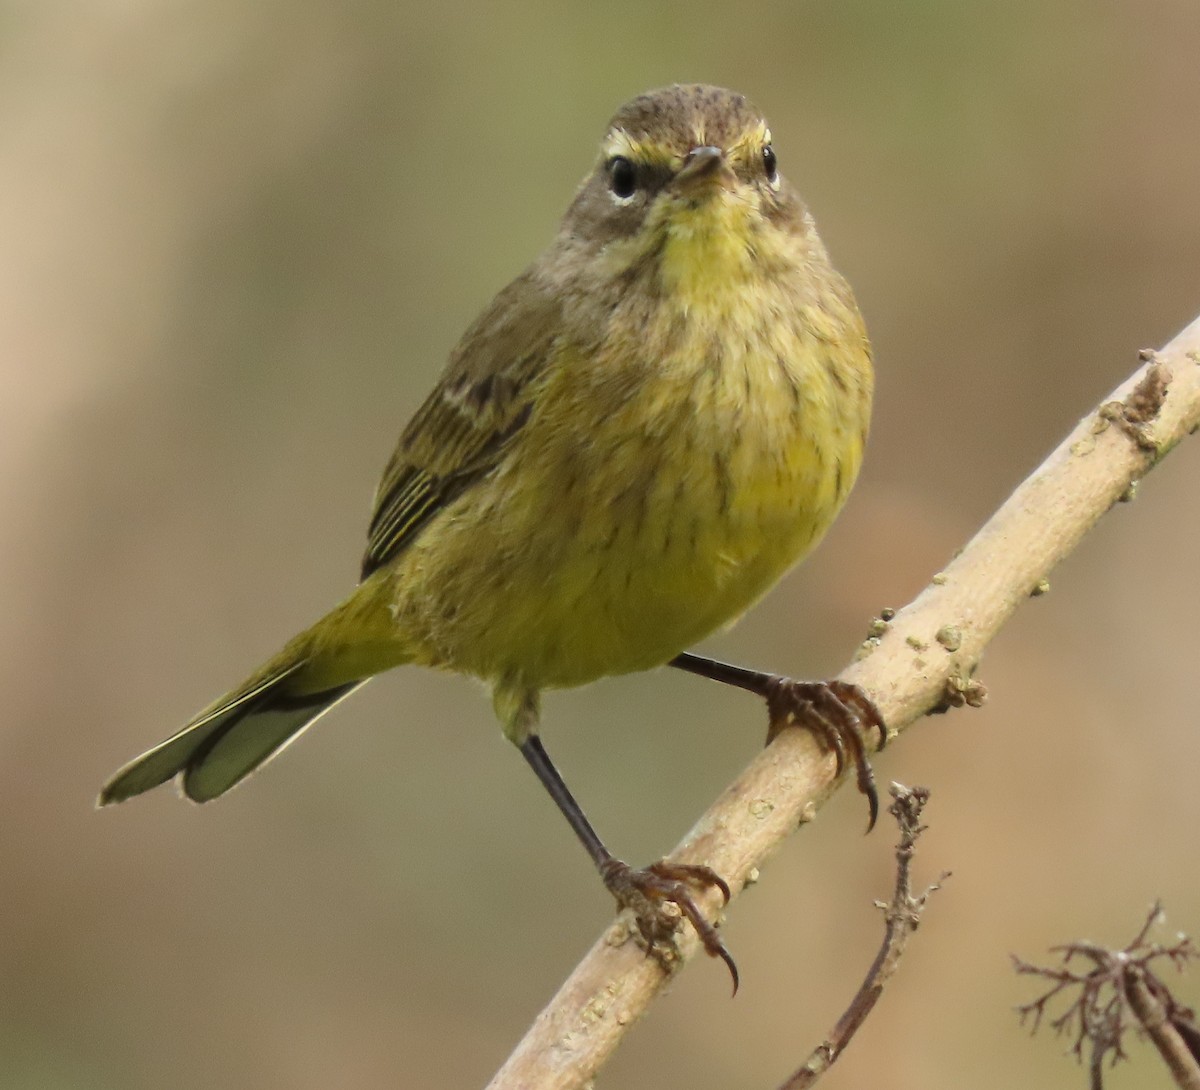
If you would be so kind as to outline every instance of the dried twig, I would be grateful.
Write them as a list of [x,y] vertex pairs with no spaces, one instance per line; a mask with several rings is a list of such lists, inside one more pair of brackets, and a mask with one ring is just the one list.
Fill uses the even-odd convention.
[[[913,603],[888,620],[880,619],[857,660],[838,676],[866,690],[896,735],[930,711],[958,703],[977,704],[984,695],[971,677],[986,645],[1021,603],[1046,589],[1049,573],[1118,500],[1131,498],[1134,485],[1183,437],[1200,425],[1200,319],[1196,320],[1106,399],[1103,411],[1091,411]],[[588,1083],[669,978],[661,965],[637,948],[624,924],[606,931],[572,973],[491,1082],[488,1090],[577,1090]],[[674,860],[708,864],[726,879],[735,895],[787,835],[812,818],[836,785],[833,759],[808,731],[785,731],[736,778],[671,855]],[[678,937],[679,965],[697,951],[696,936],[688,929]],[[710,918],[719,908],[715,894],[705,904]]]
[[944,871],[938,881],[914,898],[911,891],[910,869],[917,839],[925,828],[920,822],[921,813],[929,797],[929,789],[921,787],[909,788],[893,782],[890,791],[894,801],[889,810],[898,823],[901,835],[896,850],[897,869],[895,886],[891,903],[875,902],[885,914],[885,936],[880,949],[862,985],[826,1040],[812,1052],[803,1066],[781,1085],[780,1090],[808,1090],[838,1058],[875,1005],[885,986],[897,969],[910,935],[916,931],[928,899],[950,875]]
[[[1200,1041],[1193,1012],[1178,1002],[1150,967],[1157,961],[1168,960],[1179,972],[1200,953],[1187,936],[1180,935],[1170,947],[1148,942],[1149,931],[1163,920],[1162,904],[1155,903],[1138,934],[1126,948],[1115,951],[1091,942],[1077,941],[1051,949],[1062,956],[1059,967],[1040,967],[1013,956],[1016,972],[1052,981],[1052,986],[1032,1001],[1017,1008],[1022,1024],[1031,1023],[1031,1032],[1036,1034],[1052,1001],[1063,995],[1075,995],[1062,1014],[1048,1022],[1056,1034],[1073,1034],[1070,1053],[1083,1063],[1086,1050],[1091,1088],[1101,1090],[1105,1059],[1111,1066],[1128,1058],[1124,1045],[1126,1033],[1134,1026],[1151,1038],[1180,1088],[1200,1090]],[[1071,962],[1083,958],[1094,966],[1086,970],[1074,969]]]

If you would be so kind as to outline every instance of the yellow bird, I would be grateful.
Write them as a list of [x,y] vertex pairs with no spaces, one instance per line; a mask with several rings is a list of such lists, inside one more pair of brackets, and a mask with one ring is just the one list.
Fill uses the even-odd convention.
[[656,933],[655,906],[673,900],[697,928],[709,952],[733,961],[692,900],[689,885],[729,887],[706,866],[662,863],[636,870],[609,854],[553,767],[537,735],[541,691],[669,664],[755,691],[768,699],[773,727],[804,717],[859,770],[859,784],[877,807],[859,726],[884,729],[869,700],[848,685],[795,682],[702,659],[683,650],[741,615],[822,538],[859,473],[874,385],[868,339],[850,287],[831,265],[805,205],[780,172],[771,132],[759,111],[741,95],[710,86],[684,84],[641,95],[619,109],[550,246],[491,302],[458,343],[438,384],[404,431],[379,487],[359,584],[347,599],[175,735],[122,768],[102,790],[100,804],[124,800],[178,776],[185,796],[202,803],[226,792],[369,677],[409,662],[473,675],[488,683],[505,735],[521,750],[568,819],[620,904],[634,906],[644,933]]

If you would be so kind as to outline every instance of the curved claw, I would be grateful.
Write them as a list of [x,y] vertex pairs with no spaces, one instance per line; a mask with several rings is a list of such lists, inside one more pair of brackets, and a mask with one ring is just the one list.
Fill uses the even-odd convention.
[[622,906],[633,910],[643,937],[653,946],[656,941],[668,939],[675,925],[665,929],[657,908],[663,903],[673,903],[690,922],[708,955],[720,958],[728,968],[733,981],[733,995],[737,994],[740,979],[736,964],[720,937],[717,927],[704,917],[688,888],[689,884],[715,887],[721,894],[725,904],[729,903],[731,891],[727,882],[711,868],[703,865],[675,863],[661,860],[639,871],[618,860],[612,859],[600,869],[606,886]]
[[728,905],[732,896],[728,883],[714,870],[706,865],[696,864],[674,864],[662,859],[645,869],[660,877],[675,883],[693,883],[715,887],[722,895],[724,905]]
[[883,751],[889,739],[888,729],[881,714],[873,702],[859,686],[849,683],[835,680],[829,683],[841,702],[853,709],[861,723],[877,731],[879,736],[877,749]]
[[695,930],[709,956],[718,957],[725,963],[732,977],[733,988],[732,995],[736,996],[740,983],[740,977],[735,961],[720,937],[716,927],[703,917],[691,897],[685,893],[672,898],[686,916]]
[[740,984],[739,972],[735,962],[728,950],[722,942],[717,954],[725,963],[731,975],[732,981],[732,987],[731,998],[736,997]]
[[869,811],[868,833],[875,827],[879,811],[879,800],[873,772],[861,730],[868,727],[879,733],[879,750],[887,743],[887,729],[881,715],[873,703],[859,687],[843,681],[809,682],[776,677],[771,679],[766,695],[771,721],[768,742],[790,721],[814,730],[835,754],[837,776],[847,767],[847,754],[855,766],[857,788],[867,799]]

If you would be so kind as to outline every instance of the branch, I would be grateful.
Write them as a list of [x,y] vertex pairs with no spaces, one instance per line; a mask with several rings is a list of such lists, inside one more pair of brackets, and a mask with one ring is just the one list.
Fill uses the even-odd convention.
[[[874,633],[839,679],[861,686],[876,704],[895,736],[931,710],[980,701],[981,694],[970,679],[985,647],[1024,599],[1045,589],[1047,576],[1116,501],[1131,498],[1135,484],[1183,437],[1200,425],[1200,317],[1159,353],[1142,352],[1144,365],[1081,423],[1015,492],[956,557],[908,607],[876,625]],[[636,947],[623,916],[591,948],[491,1082],[487,1090],[576,1090],[589,1082],[669,978],[663,967]],[[785,731],[754,759],[699,820],[670,858],[707,864],[725,877],[734,893],[797,826],[810,820],[835,788],[834,761],[808,730]],[[696,934],[687,928],[677,938],[681,963],[696,952]],[[714,894],[705,903],[710,916],[717,911]]]
[[1190,1009],[1181,1016],[1176,1015],[1174,999],[1164,986],[1143,967],[1135,966],[1126,970],[1123,982],[1127,1001],[1139,1024],[1155,1046],[1177,1085],[1183,1090],[1200,1090],[1200,1064],[1181,1028],[1180,1023],[1190,1024],[1192,1020]]
[[928,887],[918,896],[912,895],[910,870],[917,840],[926,827],[920,824],[921,813],[929,797],[929,789],[921,787],[909,788],[894,782],[889,789],[894,800],[889,812],[896,818],[901,834],[896,850],[897,868],[895,886],[890,904],[875,902],[885,914],[885,935],[880,949],[857,993],[827,1039],[811,1053],[804,1064],[778,1090],[808,1090],[836,1061],[874,1007],[887,983],[896,972],[910,936],[917,930],[929,898],[950,875],[944,871],[937,883]]
[[[1050,987],[1033,1000],[1017,1008],[1022,1024],[1031,1020],[1031,1033],[1037,1032],[1052,1001],[1063,995],[1075,996],[1062,1013],[1049,1023],[1057,1034],[1073,1033],[1071,1052],[1081,1063],[1087,1046],[1090,1087],[1101,1090],[1105,1060],[1110,1057],[1110,1066],[1128,1058],[1123,1039],[1134,1024],[1153,1042],[1180,1090],[1200,1090],[1200,1057],[1196,1052],[1197,1038],[1194,1013],[1177,1001],[1151,966],[1166,959],[1180,972],[1199,955],[1188,937],[1180,934],[1170,947],[1148,942],[1149,931],[1165,917],[1160,903],[1155,903],[1138,935],[1123,950],[1113,950],[1081,939],[1052,949],[1060,958],[1059,967],[1042,967],[1013,956],[1015,971],[1052,982]],[[1087,959],[1093,963],[1090,971],[1071,968],[1072,960]]]

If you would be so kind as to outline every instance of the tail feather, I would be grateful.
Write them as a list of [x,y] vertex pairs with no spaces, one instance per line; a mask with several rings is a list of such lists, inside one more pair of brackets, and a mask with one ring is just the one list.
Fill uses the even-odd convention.
[[182,788],[185,795],[196,802],[210,801],[227,791],[283,749],[328,710],[365,682],[364,679],[315,693],[297,696],[281,695],[268,699],[206,738],[182,771]]
[[201,803],[218,797],[269,759],[330,708],[365,681],[358,680],[313,693],[298,695],[288,691],[288,682],[305,664],[304,660],[292,662],[252,682],[204,712],[176,734],[120,769],[102,790],[98,801],[101,806],[126,800],[179,776],[184,794]]

